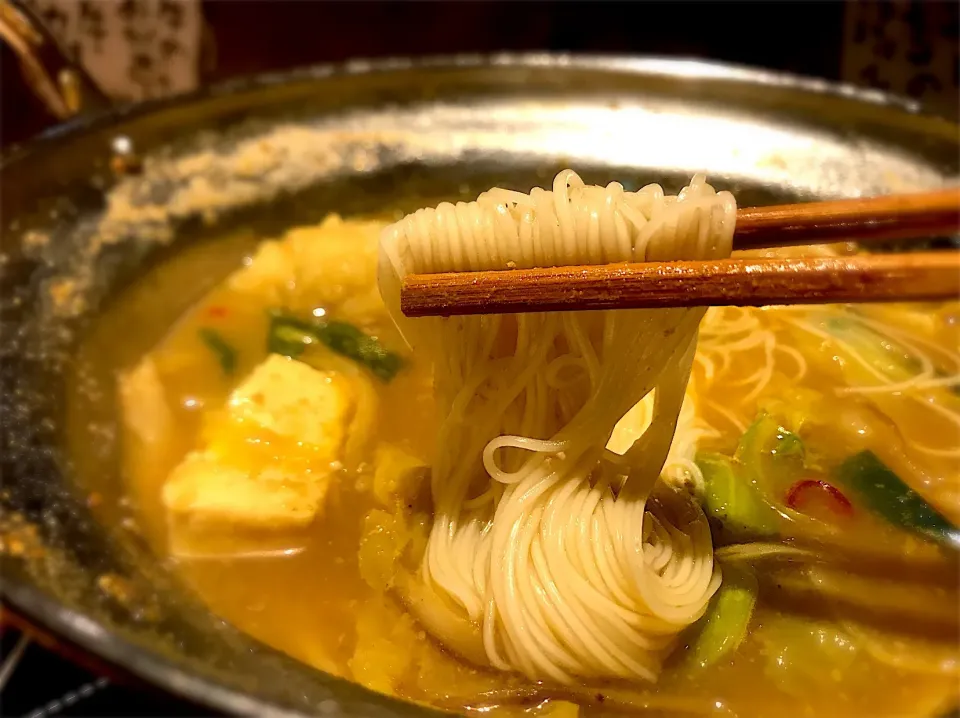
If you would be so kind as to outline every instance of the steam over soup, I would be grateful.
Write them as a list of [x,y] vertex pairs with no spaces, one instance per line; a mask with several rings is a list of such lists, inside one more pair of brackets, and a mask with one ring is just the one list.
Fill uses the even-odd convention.
[[[255,637],[325,671],[347,677],[377,691],[448,709],[568,716],[620,712],[665,714],[931,716],[957,705],[960,673],[960,474],[960,304],[681,309],[405,320],[396,312],[396,281],[405,272],[722,256],[729,253],[736,202],[698,177],[675,199],[654,186],[629,194],[617,185],[587,187],[570,171],[559,175],[552,192],[491,190],[474,203],[422,211],[396,224],[333,217],[261,243],[245,262],[177,321],[160,343],[132,364],[120,378],[126,477],[147,535],[213,610]],[[189,256],[157,272],[188,275]],[[836,253],[847,247],[817,247],[806,252]]]

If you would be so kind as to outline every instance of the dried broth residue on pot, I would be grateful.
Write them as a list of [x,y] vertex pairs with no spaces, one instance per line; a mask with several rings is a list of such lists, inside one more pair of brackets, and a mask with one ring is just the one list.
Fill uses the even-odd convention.
[[[250,121],[219,134],[204,132],[144,154],[142,172],[123,176],[106,194],[105,213],[70,230],[82,256],[61,269],[73,282],[49,282],[51,307],[58,316],[76,316],[86,305],[75,297],[84,295],[95,280],[95,262],[105,247],[129,240],[141,246],[171,243],[181,222],[197,218],[212,224],[237,209],[263,204],[337,177],[373,172],[408,163],[449,164],[465,157],[494,159],[506,153],[539,158],[566,157],[570,162],[663,167],[688,174],[709,166],[716,175],[759,178],[773,185],[788,184],[798,192],[817,195],[844,195],[854,186],[859,194],[883,193],[889,178],[895,177],[898,188],[938,186],[943,180],[930,168],[888,148],[864,140],[855,145],[815,129],[774,125],[743,113],[698,110],[678,101],[652,97],[634,103],[620,102],[615,110],[581,101],[493,101],[481,104],[424,103],[411,108],[350,114],[309,123],[288,123],[266,127],[262,121]],[[623,144],[623,133],[635,135],[641,129],[666,140],[659,143]]]

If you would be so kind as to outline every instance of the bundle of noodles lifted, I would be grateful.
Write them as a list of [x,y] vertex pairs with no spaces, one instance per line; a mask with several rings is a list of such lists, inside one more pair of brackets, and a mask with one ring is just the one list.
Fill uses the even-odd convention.
[[[552,191],[536,188],[528,194],[494,188],[471,203],[445,204],[411,214],[383,231],[380,256],[380,291],[408,342],[433,360],[440,426],[431,480],[434,520],[420,570],[397,582],[405,604],[436,639],[472,662],[534,678],[572,684],[578,678],[619,678],[655,681],[680,632],[700,618],[721,582],[708,523],[694,495],[697,481],[693,441],[683,439],[694,427],[678,424],[704,308],[472,316],[410,320],[399,315],[399,283],[404,274],[724,257],[730,254],[737,206],[731,193],[715,191],[699,174],[676,196],[666,196],[657,184],[629,193],[619,183],[588,187],[569,169],[556,177]],[[612,437],[616,424],[638,404],[645,425],[628,437]],[[671,466],[690,465],[691,471],[661,471],[670,452]]]

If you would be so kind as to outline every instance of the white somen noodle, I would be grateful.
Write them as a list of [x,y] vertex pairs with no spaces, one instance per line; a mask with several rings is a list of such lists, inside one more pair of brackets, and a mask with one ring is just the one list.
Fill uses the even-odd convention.
[[[435,517],[420,571],[413,580],[479,632],[485,662],[499,669],[520,671],[531,678],[568,682],[587,677],[657,678],[662,661],[682,630],[701,617],[720,582],[706,518],[685,485],[698,483],[692,459],[696,441],[674,437],[696,348],[697,330],[703,308],[524,314],[407,320],[398,314],[399,282],[403,274],[639,261],[718,258],[730,254],[736,209],[732,194],[715,191],[699,175],[675,198],[654,184],[631,194],[615,182],[605,187],[587,186],[570,170],[559,173],[551,191],[536,188],[528,194],[494,188],[471,203],[445,204],[416,212],[384,230],[381,248],[381,292],[408,341],[434,362],[436,398],[441,419],[431,482]],[[616,424],[640,401],[638,430],[610,442]],[[423,623],[442,643],[454,641],[424,615]],[[700,430],[685,411],[684,431]]]

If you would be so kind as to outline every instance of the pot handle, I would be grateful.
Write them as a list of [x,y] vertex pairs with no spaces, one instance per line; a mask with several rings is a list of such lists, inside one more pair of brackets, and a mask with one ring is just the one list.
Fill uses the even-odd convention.
[[83,69],[71,60],[33,12],[16,0],[0,0],[0,36],[10,47],[18,57],[23,75],[30,88],[52,114],[61,120],[103,109],[111,105],[110,101]]

